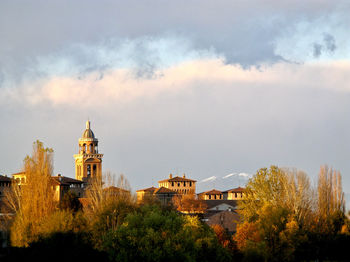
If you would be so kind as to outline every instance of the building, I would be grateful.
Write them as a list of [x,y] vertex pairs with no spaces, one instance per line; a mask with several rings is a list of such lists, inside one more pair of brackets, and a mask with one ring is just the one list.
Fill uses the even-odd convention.
[[61,201],[64,195],[69,191],[73,193],[78,197],[83,197],[84,191],[84,182],[80,180],[78,180],[71,178],[62,176],[59,174],[56,176],[52,176],[51,179],[54,190],[54,199],[57,201]]
[[11,186],[11,182],[12,182],[11,178],[10,178],[6,176],[0,175],[0,201],[4,198],[5,194],[5,193]]
[[2,212],[6,212],[6,206],[4,202],[4,201],[6,197],[6,192],[10,189],[12,181],[11,178],[10,178],[6,176],[0,175],[0,215]]
[[236,212],[228,211],[224,211],[213,214],[205,216],[204,220],[209,226],[218,225],[222,226],[222,227],[228,231],[228,233],[232,234],[236,232],[236,228],[241,218],[240,217]]
[[200,193],[196,196],[198,196],[198,199],[207,200],[223,200],[223,193],[221,191],[214,189],[212,190]]
[[194,180],[186,178],[185,174],[181,177],[178,176],[174,177],[170,174],[168,179],[163,180],[159,181],[158,182],[159,187],[164,187],[176,192],[178,194],[184,195],[189,194],[195,194],[195,188],[196,180]]
[[86,182],[92,177],[98,177],[102,178],[102,162],[103,154],[98,153],[98,141],[90,127],[90,121],[86,121],[86,128],[82,135],[82,136],[79,140],[79,153],[74,155],[75,163],[75,175],[76,179]]
[[143,201],[148,198],[153,198],[158,199],[161,203],[163,205],[167,205],[171,203],[174,196],[178,193],[170,189],[163,187],[155,188],[157,187],[151,187],[149,188],[138,190],[136,191],[137,195],[137,202],[139,203]]
[[137,197],[137,202],[141,202],[145,199],[153,196],[154,192],[157,188],[155,187],[151,187],[149,188],[141,189],[136,191]]
[[15,182],[19,185],[24,185],[26,182],[26,176],[25,172],[17,172],[19,173],[12,174],[12,177]]
[[237,187],[239,188],[230,189],[232,190],[227,190],[222,192],[224,197],[224,199],[231,200],[243,200],[244,198],[244,196],[245,188]]

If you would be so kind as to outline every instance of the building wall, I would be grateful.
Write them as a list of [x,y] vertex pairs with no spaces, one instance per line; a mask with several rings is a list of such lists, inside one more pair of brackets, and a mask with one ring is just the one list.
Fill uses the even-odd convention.
[[228,194],[228,198],[226,199],[231,200],[240,200],[244,199],[244,193],[240,192],[234,193],[236,192],[229,192]]
[[167,181],[163,182],[161,182],[159,183],[159,187],[164,187],[172,190],[180,194],[195,194],[195,182],[185,181],[181,181],[177,182],[175,181],[173,182]]

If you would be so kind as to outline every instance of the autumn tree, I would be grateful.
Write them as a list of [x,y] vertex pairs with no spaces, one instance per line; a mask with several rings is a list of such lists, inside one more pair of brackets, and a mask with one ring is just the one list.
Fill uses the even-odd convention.
[[13,246],[26,246],[31,242],[37,240],[40,234],[40,226],[43,220],[44,220],[55,211],[56,202],[54,200],[54,191],[51,182],[51,177],[53,170],[53,150],[49,148],[44,148],[43,143],[37,140],[33,145],[33,151],[31,156],[27,156],[24,160],[23,170],[26,176],[26,183],[20,187],[13,182],[13,190],[9,201],[12,207],[16,212],[16,216],[11,231],[11,242]]
[[173,197],[173,203],[176,209],[181,212],[188,213],[204,213],[207,208],[207,204],[203,200],[197,199],[196,200],[195,195],[187,194],[189,195],[177,195]]
[[323,166],[321,166],[318,179],[317,190],[317,220],[319,227],[318,227],[322,232],[340,231],[345,222],[346,217],[345,214],[345,205],[344,194],[342,190],[342,184],[341,175],[339,171],[334,170],[326,165]]
[[89,181],[88,187],[86,193],[86,197],[87,205],[84,206],[84,212],[89,222],[90,230],[92,234],[92,240],[95,244],[96,247],[100,247],[102,239],[109,230],[116,230],[123,222],[127,214],[135,209],[135,198],[131,195],[129,182],[127,180],[124,175],[120,175],[116,182],[115,175],[110,172],[106,172],[103,177],[92,177]]

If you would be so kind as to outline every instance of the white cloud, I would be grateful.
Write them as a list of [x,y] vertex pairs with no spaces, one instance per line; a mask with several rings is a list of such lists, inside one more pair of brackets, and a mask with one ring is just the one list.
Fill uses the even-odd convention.
[[60,106],[65,105],[84,108],[89,107],[91,102],[95,105],[104,106],[116,103],[127,103],[136,99],[147,97],[154,97],[164,92],[173,93],[194,88],[238,88],[243,89],[248,86],[259,89],[270,88],[295,88],[328,89],[333,91],[350,92],[349,79],[350,61],[314,62],[302,64],[279,63],[269,66],[253,67],[245,69],[238,65],[225,64],[221,58],[215,59],[198,59],[181,63],[162,69],[155,70],[152,77],[135,77],[131,69],[109,69],[102,72],[98,71],[91,72],[82,77],[60,76],[52,76],[44,79],[24,81],[20,86],[14,89],[10,89],[0,94],[0,101],[19,101],[34,105],[42,103],[48,103],[54,106]]

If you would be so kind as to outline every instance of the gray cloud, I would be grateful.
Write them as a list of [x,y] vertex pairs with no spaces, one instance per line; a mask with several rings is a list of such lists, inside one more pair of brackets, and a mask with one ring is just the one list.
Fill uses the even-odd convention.
[[324,36],[324,42],[326,47],[329,52],[333,52],[335,51],[337,47],[336,44],[335,39],[332,35],[328,34],[325,33]]
[[[344,15],[348,13],[349,7],[346,1],[309,1],[307,5],[298,1],[285,1],[281,4],[271,1],[230,1],[226,0],[218,1],[190,1],[162,2],[154,0],[146,3],[137,1],[83,1],[85,2],[64,0],[42,1],[5,1],[0,2],[0,70],[5,77],[16,84],[21,81],[22,76],[35,73],[38,58],[50,56],[54,53],[70,52],[70,58],[78,64],[91,63],[92,57],[71,48],[80,45],[90,46],[94,53],[100,46],[110,50],[116,39],[136,41],[145,37],[162,38],[168,34],[190,42],[194,49],[203,50],[209,50],[214,49],[218,54],[223,55],[228,63],[237,63],[246,66],[267,62],[271,63],[290,58],[284,53],[275,53],[276,46],[281,45],[275,41],[286,34],[290,40],[295,33],[296,27],[300,22],[308,22],[315,28],[324,24],[319,24],[319,18],[323,17],[326,23],[335,20],[340,27],[346,26],[347,21]],[[149,57],[149,53],[141,45],[132,56],[137,57],[145,72],[140,72],[141,76],[153,70],[153,62],[149,59],[158,59],[154,57]],[[325,38],[327,49],[335,51],[331,36],[331,30]]]
[[322,48],[323,46],[317,43],[316,42],[313,46],[314,50],[313,51],[313,56],[316,58],[320,57],[320,56],[322,52]]

